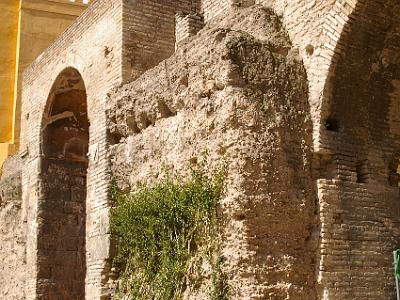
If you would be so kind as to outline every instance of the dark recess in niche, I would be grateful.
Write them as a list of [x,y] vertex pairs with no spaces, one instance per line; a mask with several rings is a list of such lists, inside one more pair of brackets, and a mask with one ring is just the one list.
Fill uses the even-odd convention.
[[115,145],[120,143],[123,137],[122,135],[114,131],[112,132],[108,131],[108,136],[107,136],[109,144],[111,145]]
[[367,183],[369,178],[368,167],[368,160],[361,160],[356,163],[357,183]]
[[339,132],[340,128],[340,125],[338,120],[334,118],[330,117],[328,117],[325,122],[325,126],[326,130],[334,132]]
[[165,102],[160,100],[159,102],[158,100],[158,108],[162,118],[168,118],[176,115],[176,113],[172,112],[168,106]]
[[[108,142],[112,145],[118,144],[121,140],[123,137],[119,131],[117,129],[115,125],[113,128],[107,130],[107,136]],[[117,123],[115,115],[110,118],[110,122],[114,124],[116,124]]]
[[314,46],[313,46],[309,44],[309,45],[306,46],[306,52],[309,56],[313,55],[314,51]]
[[140,129],[138,127],[135,117],[132,115],[126,117],[126,124],[128,129],[128,133],[132,133],[136,134],[140,133]]

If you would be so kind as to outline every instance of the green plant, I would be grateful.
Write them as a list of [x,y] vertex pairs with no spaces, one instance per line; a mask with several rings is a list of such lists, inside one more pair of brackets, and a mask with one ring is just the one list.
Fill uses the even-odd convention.
[[218,211],[218,204],[222,194],[224,171],[220,171],[211,178],[207,176],[204,170],[204,166],[190,169],[190,176],[186,180],[179,176],[166,175],[161,181],[151,185],[141,184],[135,193],[123,193],[114,185],[110,192],[115,205],[111,211],[111,225],[112,233],[117,242],[117,254],[113,263],[120,272],[120,284],[115,298],[120,299],[126,295],[129,299],[141,300],[150,299],[181,299],[184,292],[190,284],[200,280],[199,270],[202,258],[202,253],[207,252],[209,263],[213,270],[211,278],[212,284],[210,295],[211,300],[223,300],[228,299],[229,290],[226,278],[221,269],[222,258],[219,252],[220,244],[220,229],[221,217]]
[[224,261],[224,257],[219,253],[221,252],[216,252],[220,254],[215,258],[215,262],[213,262],[212,285],[211,284],[210,299],[213,300],[229,300],[230,290],[228,282],[228,279],[226,275],[222,270],[222,265]]

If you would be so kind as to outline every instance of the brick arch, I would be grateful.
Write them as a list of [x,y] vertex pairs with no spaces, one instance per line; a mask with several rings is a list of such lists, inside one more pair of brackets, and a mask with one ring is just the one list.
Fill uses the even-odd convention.
[[318,134],[315,134],[314,148],[318,151],[321,146],[321,128],[322,124],[328,118],[327,114],[326,104],[329,100],[332,77],[334,73],[335,66],[338,59],[341,55],[346,43],[349,29],[353,23],[354,15],[358,15],[365,2],[357,0],[353,1],[349,0],[340,1],[336,0],[324,17],[324,20],[321,25],[321,36],[320,40],[321,48],[319,55],[314,64],[318,65],[319,70],[318,75],[322,80],[321,88],[317,90],[316,95],[310,95],[316,97],[310,101],[317,103],[317,110],[314,115],[314,131]]
[[39,179],[41,183],[41,189],[38,208],[37,265],[38,269],[37,282],[37,294],[44,299],[77,299],[85,299],[86,254],[86,192],[88,160],[87,153],[89,142],[89,124],[87,116],[87,99],[85,84],[79,72],[72,68],[66,68],[58,75],[51,89],[43,115],[41,135],[42,149]]
[[[76,148],[78,154],[88,153],[86,184],[82,180],[84,174],[75,173],[80,180],[75,178],[68,180],[75,186],[86,186],[86,226],[85,251],[86,269],[84,281],[85,299],[110,299],[111,269],[110,253],[111,249],[109,236],[108,213],[109,204],[108,189],[110,178],[105,112],[104,106],[107,92],[114,86],[122,82],[122,33],[122,22],[120,18],[122,11],[122,1],[112,1],[98,0],[68,29],[25,71],[22,96],[21,135],[21,152],[26,163],[22,173],[24,206],[26,207],[27,230],[27,274],[26,299],[41,299],[40,277],[46,275],[39,272],[42,268],[41,254],[38,247],[43,242],[41,228],[43,210],[41,205],[48,197],[49,178],[43,178],[46,165],[44,158],[46,152],[42,145],[43,137],[42,132],[43,126],[41,119],[50,113],[49,96],[55,88],[54,81],[58,85],[59,74],[64,74],[66,70],[74,70],[79,73],[83,80],[87,98],[87,116],[90,121],[88,149],[83,149],[80,140],[72,138],[65,149]],[[80,193],[74,190],[75,195]],[[110,52],[105,52],[106,47]],[[60,172],[65,172],[59,168]]]
[[[28,227],[35,228],[28,233],[27,262],[31,274],[27,285],[27,299],[41,299],[42,296],[49,295],[51,299],[91,299],[110,299],[110,290],[105,279],[112,275],[110,256],[111,247],[108,231],[108,189],[109,181],[108,165],[109,161],[106,152],[108,146],[104,108],[105,103],[106,91],[116,84],[112,73],[103,77],[92,64],[91,60],[86,60],[78,53],[72,53],[67,50],[62,62],[54,60],[47,68],[43,75],[36,71],[27,73],[31,76],[35,76],[34,80],[25,91],[25,99],[31,98],[28,106],[25,102],[25,114],[29,129],[25,129],[24,136],[30,162],[23,175],[26,182],[24,193],[29,195],[26,201],[29,209],[27,217],[28,221]],[[54,288],[56,283],[48,288],[50,281],[43,287],[41,283],[41,275],[51,277],[42,265],[43,259],[40,254],[40,247],[44,240],[41,231],[42,213],[41,200],[47,207],[53,204],[46,200],[53,191],[48,185],[60,186],[56,176],[52,176],[53,171],[64,177],[64,188],[57,191],[63,191],[62,195],[70,198],[71,202],[81,202],[81,206],[67,209],[87,212],[81,216],[81,236],[67,237],[71,247],[74,243],[70,240],[76,238],[85,241],[85,245],[78,245],[81,249],[76,257],[82,261],[82,269],[83,278],[74,279],[73,290],[83,290],[84,296],[76,294],[71,295],[66,292],[70,287],[64,287]],[[46,159],[50,154],[46,145],[46,128],[45,124],[52,122],[59,117],[54,115],[51,108],[58,90],[63,88],[63,78],[66,73],[72,73],[72,77],[79,77],[80,81],[72,96],[85,98],[87,119],[90,125],[82,137],[64,136],[68,141],[56,150],[55,156],[65,156],[73,161],[72,167],[67,168],[48,163]],[[61,117],[74,118],[68,114],[63,114],[63,111],[56,111],[56,115],[61,113]],[[32,194],[35,185],[39,188],[38,193]],[[66,198],[60,201],[67,204]],[[67,275],[71,270],[64,270]],[[69,194],[64,189],[69,189]],[[60,99],[61,103],[66,99]],[[58,132],[52,135],[57,136]]]
[[[400,60],[398,55],[400,48],[398,42],[400,35],[400,4],[396,1],[358,1],[353,5],[349,2],[342,4],[336,3],[334,10],[329,14],[325,25],[328,30],[338,30],[326,34],[326,46],[330,51],[326,80],[321,104],[318,147],[319,171],[318,185],[319,189],[321,213],[321,256],[319,276],[322,296],[326,299],[390,299],[394,297],[392,262],[392,252],[400,243],[400,215],[398,177],[393,171],[393,162],[398,156],[400,145],[399,115],[400,95]],[[373,281],[374,285],[367,284]]]
[[47,158],[82,161],[87,163],[87,155],[89,140],[89,124],[87,108],[87,95],[84,81],[79,71],[73,68],[65,68],[57,77],[52,87],[47,101],[42,120],[41,137],[42,137],[41,144],[42,155]]
[[325,79],[325,84],[321,101],[320,122],[327,118],[328,113],[326,108],[326,104],[329,100],[332,83],[332,78],[335,73],[335,69],[338,61],[348,43],[350,43],[349,38],[349,33],[355,18],[361,14],[361,12],[365,7],[365,2],[357,0],[355,1],[346,0],[344,1],[336,1],[327,15],[323,25],[321,41],[323,44],[325,54],[321,62],[324,66],[326,70]]
[[[338,63],[346,54],[350,47],[359,47],[359,45],[354,44],[352,32],[354,32],[354,28],[358,27],[364,30],[368,30],[366,23],[370,22],[373,27],[379,27],[383,31],[384,24],[389,18],[393,19],[397,11],[397,7],[396,1],[388,1],[376,0],[374,1],[348,0],[336,1],[332,8],[328,13],[325,19],[321,40],[324,50],[323,60],[320,62],[322,69],[326,69],[325,82],[321,102],[320,119],[322,128],[323,123],[329,116],[329,106],[332,101],[332,91],[336,76]],[[373,26],[374,21],[377,26]]]

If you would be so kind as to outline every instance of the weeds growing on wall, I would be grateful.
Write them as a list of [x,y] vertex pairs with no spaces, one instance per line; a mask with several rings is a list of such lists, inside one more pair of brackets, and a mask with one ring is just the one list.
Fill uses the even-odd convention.
[[117,241],[117,254],[113,263],[120,272],[120,283],[114,299],[160,300],[181,299],[185,291],[194,290],[204,279],[203,265],[207,263],[210,269],[208,295],[211,300],[225,300],[229,298],[229,288],[226,277],[221,268],[223,261],[221,253],[221,239],[220,235],[221,217],[217,210],[223,187],[223,171],[219,171],[211,178],[206,175],[203,167],[191,169],[189,178],[184,178],[177,176],[167,175],[159,182],[152,185],[142,184],[135,193],[123,193],[114,186],[112,190],[112,195],[114,206],[111,213],[112,233]]

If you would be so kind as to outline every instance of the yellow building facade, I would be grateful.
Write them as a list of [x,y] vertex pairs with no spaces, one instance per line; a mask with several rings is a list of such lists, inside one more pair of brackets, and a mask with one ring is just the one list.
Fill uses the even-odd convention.
[[19,141],[20,121],[21,117],[20,112],[20,100],[23,72],[29,64],[37,58],[86,8],[88,1],[84,0],[0,0],[0,13],[2,16],[2,21],[0,24],[0,167],[9,155],[13,155],[18,148]]

